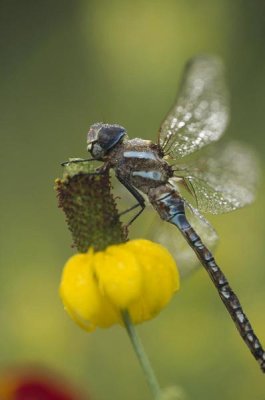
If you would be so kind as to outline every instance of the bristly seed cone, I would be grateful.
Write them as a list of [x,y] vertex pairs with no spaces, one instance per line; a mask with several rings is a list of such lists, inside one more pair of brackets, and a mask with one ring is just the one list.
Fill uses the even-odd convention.
[[55,188],[57,193],[59,207],[63,209],[70,232],[71,231],[74,245],[79,252],[86,252],[91,245],[95,250],[104,250],[108,245],[122,243],[127,239],[126,232],[120,221],[115,201],[111,192],[111,187],[109,171],[99,175],[94,175],[90,173],[91,167],[84,163],[78,164],[70,164],[65,167],[64,175],[62,179],[57,179]]

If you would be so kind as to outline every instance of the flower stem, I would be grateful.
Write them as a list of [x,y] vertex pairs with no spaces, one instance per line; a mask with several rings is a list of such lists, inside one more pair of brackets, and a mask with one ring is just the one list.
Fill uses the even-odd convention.
[[130,339],[133,347],[137,356],[139,362],[142,368],[146,378],[147,382],[155,400],[161,399],[161,390],[158,382],[149,360],[144,350],[143,346],[139,337],[137,333],[134,325],[131,320],[129,313],[126,309],[122,314],[123,321]]

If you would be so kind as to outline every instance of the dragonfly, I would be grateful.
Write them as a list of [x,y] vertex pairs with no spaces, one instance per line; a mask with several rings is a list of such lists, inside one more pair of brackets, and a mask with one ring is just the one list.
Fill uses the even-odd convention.
[[[219,214],[237,209],[251,203],[254,198],[254,189],[256,178],[256,170],[255,157],[250,149],[237,143],[216,144],[226,129],[229,118],[228,92],[225,83],[223,63],[217,57],[201,56],[193,59],[186,65],[176,102],[160,126],[156,143],[139,138],[129,139],[125,128],[117,124],[95,123],[90,127],[87,137],[87,149],[94,160],[102,161],[101,171],[112,169],[120,182],[136,200],[136,204],[120,214],[135,210],[135,214],[128,224],[132,223],[145,210],[146,198],[156,211],[160,218],[178,228],[178,229],[209,275],[242,338],[259,364],[263,372],[265,372],[265,352],[249,321],[236,295],[208,247],[214,244],[217,237],[214,230],[201,213]],[[201,233],[194,227],[199,225]],[[171,234],[171,240],[175,239]],[[193,224],[193,220],[198,222]]]

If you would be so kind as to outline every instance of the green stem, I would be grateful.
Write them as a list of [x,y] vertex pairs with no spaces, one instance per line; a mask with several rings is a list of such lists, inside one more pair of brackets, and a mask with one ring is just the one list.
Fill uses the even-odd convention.
[[145,375],[147,382],[155,400],[161,399],[161,390],[158,382],[149,360],[144,350],[143,346],[130,317],[129,313],[126,309],[122,314],[123,321],[135,352]]

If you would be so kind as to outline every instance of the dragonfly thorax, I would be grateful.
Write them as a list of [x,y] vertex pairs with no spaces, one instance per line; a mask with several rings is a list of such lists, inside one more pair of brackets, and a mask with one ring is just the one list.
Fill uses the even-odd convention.
[[139,138],[135,138],[130,140],[125,140],[111,152],[110,151],[108,160],[109,164],[114,170],[116,175],[124,185],[131,186],[140,191],[148,195],[149,189],[165,184],[172,175],[173,174],[172,169],[169,164],[161,157],[160,147],[150,141]]
[[88,132],[87,137],[87,149],[95,159],[99,160],[103,160],[105,155],[119,143],[121,142],[126,134],[125,128],[121,126],[116,124],[112,124],[96,123],[91,126]]

